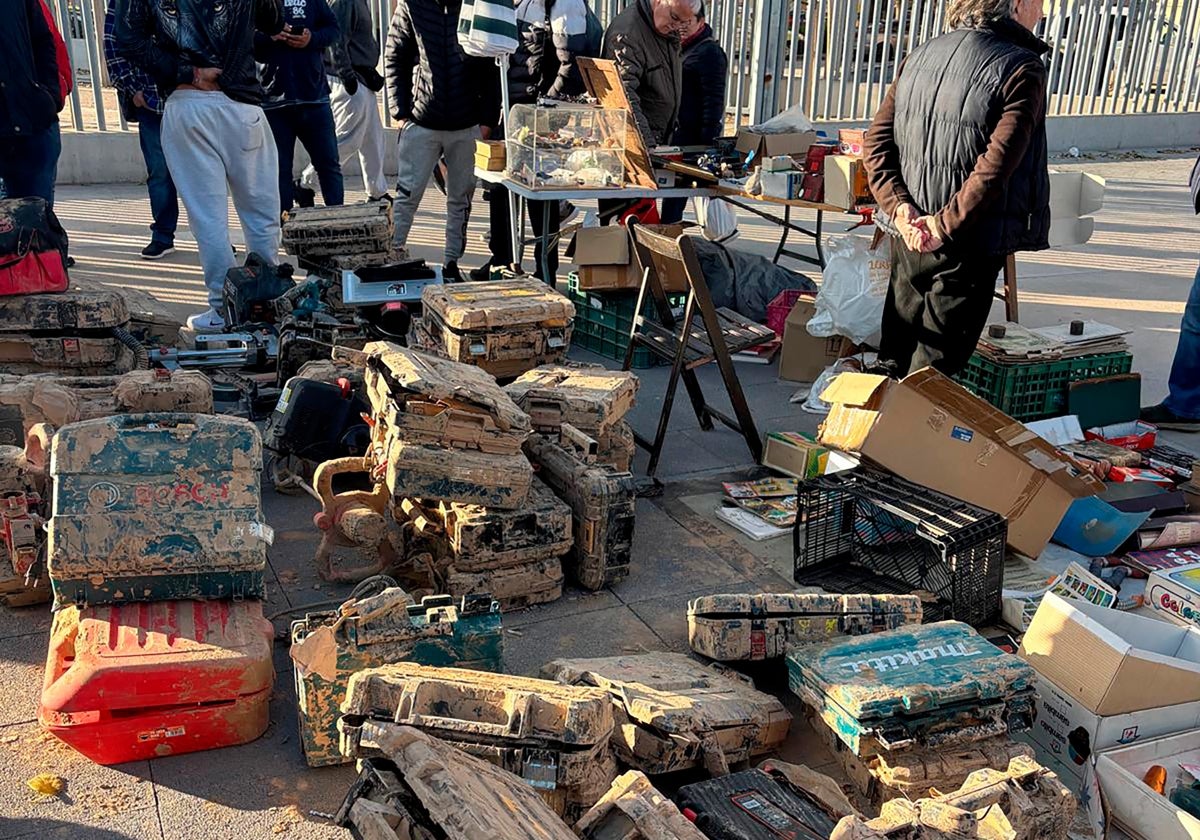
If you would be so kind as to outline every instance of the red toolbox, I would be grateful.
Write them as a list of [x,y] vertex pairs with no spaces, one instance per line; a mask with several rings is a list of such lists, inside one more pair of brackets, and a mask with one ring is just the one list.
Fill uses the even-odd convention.
[[48,731],[97,763],[106,765],[241,744],[259,737],[269,724],[268,705],[274,676],[271,655],[273,627],[263,616],[261,601],[172,601],[89,607],[68,606],[55,614],[38,719]]

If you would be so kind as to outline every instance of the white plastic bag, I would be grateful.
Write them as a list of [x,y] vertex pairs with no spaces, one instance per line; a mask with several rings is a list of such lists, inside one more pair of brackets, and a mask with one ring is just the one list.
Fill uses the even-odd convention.
[[806,115],[800,105],[794,105],[761,124],[750,127],[750,131],[760,134],[776,134],[805,132],[814,130],[814,124]]
[[737,215],[728,203],[723,200],[700,196],[693,199],[697,221],[703,227],[703,236],[710,241],[718,243],[724,243],[733,239],[738,235]]
[[867,343],[881,328],[883,306],[889,282],[890,264],[888,252],[882,247],[875,251],[870,250],[869,241],[859,236],[848,235],[830,239],[822,282],[815,304],[815,313],[807,325],[808,332],[815,337],[845,336],[858,344]]

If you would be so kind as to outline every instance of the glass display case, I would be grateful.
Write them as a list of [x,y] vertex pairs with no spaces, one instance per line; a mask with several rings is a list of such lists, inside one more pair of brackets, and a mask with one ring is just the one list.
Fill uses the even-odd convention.
[[570,103],[544,103],[538,104],[515,104],[510,110],[506,128],[507,170],[510,177],[533,188],[586,189],[610,189],[622,187],[625,180],[625,144],[627,111]]

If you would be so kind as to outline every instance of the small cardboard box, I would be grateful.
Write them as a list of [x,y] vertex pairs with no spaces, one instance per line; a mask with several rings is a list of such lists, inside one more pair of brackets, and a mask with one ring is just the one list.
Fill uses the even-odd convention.
[[812,131],[794,133],[762,134],[745,129],[738,131],[735,149],[744,154],[755,153],[755,160],[751,165],[756,165],[765,157],[781,155],[802,155],[818,139],[816,133]]
[[805,174],[802,170],[768,171],[764,169],[760,173],[760,181],[763,196],[789,200],[801,198]]
[[838,138],[839,154],[857,158],[863,158],[866,129],[838,129]]
[[1096,758],[1095,771],[1107,810],[1107,818],[1128,835],[1163,840],[1194,840],[1200,836],[1200,819],[1178,807],[1146,784],[1144,778],[1151,767],[1159,766],[1166,771],[1165,791],[1172,792],[1181,783],[1188,788],[1194,780],[1192,773],[1182,770],[1183,766],[1195,767],[1200,761],[1200,731],[1176,734],[1105,752]]
[[824,474],[829,456],[829,450],[811,439],[799,433],[783,432],[772,432],[767,435],[762,460],[762,464],[784,474],[799,479],[811,478]]
[[1044,597],[1024,638],[1019,653],[1042,677],[1053,682],[1085,709],[1105,717],[1200,701],[1200,630],[1049,594]]
[[824,161],[824,203],[848,210],[874,202],[868,183],[865,165],[861,159],[839,154],[825,156]]
[[837,361],[843,353],[845,339],[840,336],[825,338],[813,337],[806,329],[807,324],[815,313],[814,297],[801,297],[792,308],[785,322],[783,342],[780,354],[779,378],[790,381],[813,382],[830,365]]
[[[578,286],[580,291],[635,290],[640,287],[641,277],[633,256],[633,247],[626,227],[618,225],[581,228],[576,234],[566,253],[574,259],[577,268]],[[660,279],[666,292],[683,292],[687,290],[687,282],[681,264],[661,261],[656,263]],[[668,225],[646,226],[649,230],[676,238],[686,231],[686,225]]]
[[908,480],[1004,515],[1008,521],[1008,546],[1029,557],[1039,557],[1073,500],[1102,492],[1104,484],[1085,473],[1038,435],[930,367],[896,381],[872,374],[846,373],[838,376],[820,396],[833,407],[821,427],[819,441],[841,450],[858,452]]
[[475,140],[475,168],[487,171],[503,171],[506,164],[506,145],[504,141],[493,141]]
[[1200,564],[1192,564],[1171,569],[1159,570],[1152,573],[1147,581],[1145,592],[1146,600],[1150,607],[1160,615],[1178,624],[1189,627],[1200,628]]

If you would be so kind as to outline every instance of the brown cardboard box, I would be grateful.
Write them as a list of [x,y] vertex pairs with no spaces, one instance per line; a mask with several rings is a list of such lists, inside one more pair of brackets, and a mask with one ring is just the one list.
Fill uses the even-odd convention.
[[782,346],[780,354],[779,377],[785,380],[804,382],[812,382],[842,355],[844,340],[841,336],[826,338],[813,337],[805,327],[815,312],[814,297],[801,297],[793,307],[786,320]]
[[1008,546],[1030,557],[1038,557],[1074,499],[1101,493],[1104,484],[1079,470],[1044,439],[932,368],[924,368],[898,382],[881,376],[859,373],[840,374],[820,396],[833,406],[818,435],[821,442],[841,450],[859,452],[906,479],[1004,515],[1008,520]]
[[[632,245],[626,228],[618,225],[580,228],[567,252],[575,260],[579,280],[578,287],[580,291],[596,291],[630,289],[637,290],[640,286],[641,277],[633,260]],[[681,268],[673,265],[660,267],[660,278],[667,292],[682,292],[688,288]],[[682,225],[648,226],[652,231],[674,236],[682,234],[686,228]]]
[[736,150],[745,154],[756,153],[753,165],[757,165],[765,157],[779,155],[803,155],[811,145],[817,141],[817,134],[811,131],[807,132],[776,134],[761,134],[745,129],[738,131],[736,142]]
[[849,210],[862,205],[871,204],[874,200],[868,184],[866,170],[862,159],[838,154],[826,156],[823,163],[824,169],[824,203]]

